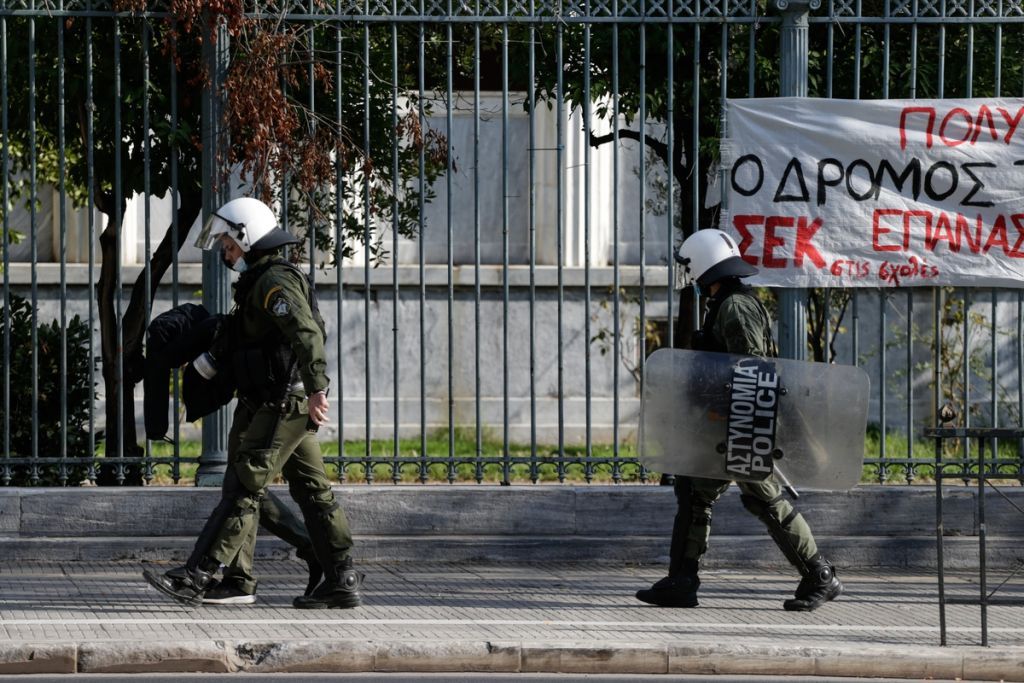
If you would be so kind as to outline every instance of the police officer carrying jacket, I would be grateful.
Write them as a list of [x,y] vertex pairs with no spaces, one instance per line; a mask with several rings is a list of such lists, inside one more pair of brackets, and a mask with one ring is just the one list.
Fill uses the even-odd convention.
[[[695,350],[769,357],[777,356],[769,315],[752,289],[740,280],[758,273],[756,268],[742,259],[738,248],[730,236],[719,230],[703,229],[688,237],[680,247],[677,259],[682,265],[685,281],[708,295],[705,317],[693,345]],[[738,481],[743,507],[759,518],[780,550],[802,576],[793,598],[785,601],[783,607],[790,611],[810,611],[839,596],[843,589],[832,564],[819,553],[809,525],[784,496],[774,473],[763,481]],[[669,574],[647,589],[637,591],[636,598],[643,602],[664,607],[696,607],[700,563],[707,550],[713,505],[730,485],[730,481],[676,475],[674,486],[677,503],[670,548]]]
[[[185,303],[161,314],[152,321],[147,330],[144,366],[145,420],[146,438],[155,441],[167,441],[170,369],[186,365],[182,380],[183,400],[186,421],[193,422],[229,403],[234,396],[234,383],[229,378],[230,373],[205,377],[199,374],[192,360],[209,350],[226,315],[212,315],[201,305]],[[271,491],[261,501],[259,525],[296,548],[296,557],[306,562],[309,572],[306,593],[310,593],[319,584],[323,574],[304,523]],[[255,603],[255,593],[232,588],[232,581],[225,581],[222,586],[207,590],[202,604],[234,605]],[[190,564],[195,564],[206,548],[195,549]]]
[[[326,421],[328,409],[324,327],[306,276],[280,254],[280,248],[299,241],[279,227],[273,211],[257,199],[239,197],[212,213],[196,243],[201,249],[222,248],[224,264],[242,274],[234,287],[234,307],[209,353],[196,359],[196,366],[203,374],[231,372],[238,398],[228,442],[228,465],[220,501],[207,522],[186,565],[161,574],[147,568],[143,577],[161,592],[191,607],[214,595],[251,603],[257,584],[253,571],[253,556],[261,506],[269,485],[279,473],[287,480],[291,497],[299,504],[324,579],[315,589],[293,600],[295,608],[349,608],[361,605],[360,587],[364,576],[353,568],[350,553],[352,539],[347,520],[331,489],[314,431]],[[224,577],[218,582],[213,575],[224,565]]]

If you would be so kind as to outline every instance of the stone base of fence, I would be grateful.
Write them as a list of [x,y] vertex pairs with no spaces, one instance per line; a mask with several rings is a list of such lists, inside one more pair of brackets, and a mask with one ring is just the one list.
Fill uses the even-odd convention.
[[[665,563],[675,503],[671,488],[651,485],[587,486],[395,486],[338,486],[335,492],[346,510],[356,538],[355,556],[365,561],[523,561]],[[180,560],[186,558],[197,533],[220,496],[217,489],[182,487],[114,488],[16,488],[0,489],[0,556],[12,561],[49,560]],[[797,505],[811,525],[822,551],[838,565],[850,568],[893,567],[934,569],[936,565],[935,491],[927,486],[864,486],[845,492],[804,491]],[[744,509],[734,486],[716,506],[707,567],[765,568],[785,563],[760,523]],[[991,569],[1008,569],[1019,561],[1024,518],[1024,488],[1012,486],[986,498],[986,561]],[[979,565],[977,488],[945,487],[943,495],[946,568],[973,569]],[[285,557],[290,549],[276,538],[261,534],[257,550],[261,557]],[[290,504],[286,488],[275,488],[275,493]]]

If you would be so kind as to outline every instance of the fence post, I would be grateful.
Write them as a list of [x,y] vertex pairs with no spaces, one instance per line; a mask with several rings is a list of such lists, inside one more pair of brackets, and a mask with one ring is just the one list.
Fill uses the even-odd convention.
[[[774,0],[775,9],[780,12],[782,19],[780,35],[780,96],[807,97],[808,72],[809,24],[808,20],[809,10],[820,8],[820,0]],[[803,288],[780,289],[778,302],[779,352],[782,357],[798,360],[807,360],[807,290]]]
[[[228,35],[222,23],[211,25],[207,23],[207,37],[203,43],[204,58],[209,74],[208,86],[202,94],[202,217],[204,221],[225,199],[224,185],[218,161],[218,153],[225,148],[227,142],[220,130],[223,107],[221,88],[228,65]],[[221,486],[227,463],[227,441],[229,414],[227,407],[223,407],[202,419],[202,448],[195,480],[196,486]],[[202,260],[202,304],[212,313],[226,313],[230,302],[230,272],[220,262],[219,251],[203,251]]]

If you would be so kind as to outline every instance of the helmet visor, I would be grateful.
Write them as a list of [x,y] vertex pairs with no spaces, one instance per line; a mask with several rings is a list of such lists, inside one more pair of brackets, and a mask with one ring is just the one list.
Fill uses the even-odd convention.
[[213,212],[208,218],[195,242],[196,247],[203,250],[209,250],[213,248],[220,236],[226,232],[228,225]]

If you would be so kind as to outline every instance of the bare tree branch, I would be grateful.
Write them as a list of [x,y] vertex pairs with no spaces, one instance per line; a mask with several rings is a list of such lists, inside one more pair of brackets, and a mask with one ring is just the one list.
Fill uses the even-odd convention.
[[[654,151],[667,165],[671,165],[669,161],[667,145],[663,142],[648,135],[641,138],[639,132],[629,129],[622,129],[618,131],[618,138],[633,139],[631,140],[642,141]],[[611,142],[616,139],[615,134],[611,133],[601,136],[597,136],[590,132],[590,146],[595,147]]]

